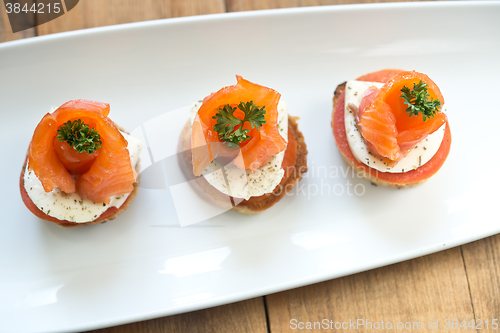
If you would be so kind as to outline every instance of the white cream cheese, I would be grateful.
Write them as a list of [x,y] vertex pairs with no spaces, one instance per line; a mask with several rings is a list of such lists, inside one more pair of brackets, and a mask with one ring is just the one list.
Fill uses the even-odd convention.
[[[271,157],[267,163],[262,167],[252,172],[250,169],[244,170],[237,168],[234,164],[224,165],[216,161],[212,161],[202,174],[211,185],[224,194],[237,198],[248,199],[254,196],[260,196],[272,192],[281,181],[284,175],[284,170],[280,167],[283,161],[285,150]],[[280,101],[278,105],[278,128],[282,137],[287,141],[288,135],[288,110],[286,102]],[[191,125],[193,122],[196,114],[202,103],[198,102],[193,105],[191,112]]]
[[422,141],[417,144],[412,151],[395,165],[391,167],[380,161],[380,159],[369,153],[367,146],[362,136],[357,127],[357,119],[348,106],[350,104],[359,107],[364,93],[371,87],[381,88],[384,84],[375,82],[355,81],[347,81],[345,92],[345,124],[347,140],[351,150],[356,159],[368,166],[383,172],[396,173],[403,173],[417,168],[425,164],[435,155],[439,148],[443,139],[446,125],[445,123],[437,130]]
[[[110,207],[115,207],[119,208],[127,199],[130,194],[117,195],[110,198],[110,204],[96,203],[88,199],[83,199],[76,193],[66,194],[56,187],[53,191],[46,193],[40,181],[33,172],[28,170],[28,162],[25,170],[24,179],[24,186],[29,196],[35,205],[46,214],[60,220],[66,220],[71,222],[82,223],[93,221],[103,213]],[[127,148],[129,152],[132,167],[137,165],[142,145],[141,141],[121,131],[128,144]]]

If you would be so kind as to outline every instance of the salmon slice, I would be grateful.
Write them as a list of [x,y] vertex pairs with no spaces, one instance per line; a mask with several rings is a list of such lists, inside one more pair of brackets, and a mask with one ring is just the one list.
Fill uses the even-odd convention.
[[255,84],[237,75],[237,84],[225,87],[205,98],[193,122],[191,142],[193,149],[193,173],[198,177],[216,156],[224,156],[235,155],[235,149],[227,149],[213,128],[217,121],[213,117],[223,106],[228,104],[233,107],[237,106],[240,102],[246,102],[253,101],[256,106],[265,106],[265,117],[266,123],[259,128],[252,129],[247,121],[243,127],[250,130],[251,139],[241,143],[239,149],[243,158],[234,160],[238,168],[255,170],[261,167],[272,157],[286,148],[287,142],[280,134],[277,126],[278,114],[277,106],[281,95],[272,89]]
[[[60,141],[56,138],[54,138],[54,148],[59,159],[66,169],[73,175],[78,175],[83,173],[89,170],[100,150],[96,150],[93,154],[84,153],[80,153],[64,141]],[[96,126],[90,126],[91,129]],[[85,121],[86,125],[89,123]]]
[[[58,186],[64,193],[72,193],[77,192],[83,199],[87,198],[95,202],[102,202],[108,204],[111,196],[128,193],[133,190],[133,184],[136,180],[136,174],[131,164],[126,141],[114,124],[107,116],[109,112],[109,104],[83,100],[76,100],[65,103],[51,114],[46,114],[36,128],[28,151],[29,169],[33,171],[41,182],[46,192],[50,192]],[[72,149],[67,143],[56,141],[57,129],[66,122],[81,119],[91,127],[95,128],[101,137],[102,147],[93,154],[71,152],[68,148]],[[83,163],[86,168],[68,170],[65,165],[72,162],[80,167]],[[72,173],[78,176],[75,182]],[[59,143],[65,143],[66,147]]]
[[372,103],[379,91],[379,89],[375,87],[371,86],[373,87],[369,87],[367,91],[363,94],[359,107],[357,110],[355,108],[355,116],[358,121],[366,107],[370,104]]
[[404,71],[400,69],[386,69],[375,72],[374,72],[360,76],[355,80],[359,81],[374,82],[385,83],[387,82],[395,76],[399,74]]
[[[414,146],[438,129],[448,120],[443,112],[438,112],[435,116],[424,121],[421,114],[417,116],[413,115],[410,117],[406,111],[407,107],[401,97],[401,89],[405,86],[410,88],[422,81],[428,85],[428,92],[432,100],[438,99],[444,105],[444,99],[438,87],[427,75],[412,71],[398,73],[387,81],[385,85],[374,95],[369,93],[365,98],[372,100],[362,101],[362,105],[366,105],[363,110],[359,110],[359,120],[358,125],[363,138],[368,142],[375,153],[392,161],[398,161],[409,153]],[[394,73],[384,75],[368,75],[361,77],[372,79],[378,77],[385,79]]]

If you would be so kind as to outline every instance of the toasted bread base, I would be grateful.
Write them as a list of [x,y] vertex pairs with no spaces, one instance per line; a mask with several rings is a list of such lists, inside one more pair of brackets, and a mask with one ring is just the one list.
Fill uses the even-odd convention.
[[[400,189],[405,188],[413,187],[423,183],[428,179],[424,179],[420,181],[404,184],[397,183],[392,183],[378,178],[365,171],[365,169],[361,168],[354,164],[352,160],[345,155],[340,148],[339,150],[343,158],[349,166],[353,168],[357,173],[361,175],[366,179],[376,185],[391,187]],[[346,84],[345,82],[339,85],[338,85],[334,93],[333,101],[332,124],[332,128],[334,123],[333,119],[337,116],[344,117],[344,114],[338,115],[335,114],[338,101],[343,92],[345,91]]]
[[296,162],[293,170],[290,175],[283,184],[279,184],[273,191],[267,195],[260,197],[262,199],[248,201],[244,200],[235,205],[235,198],[232,198],[215,189],[204,177],[194,177],[193,172],[191,145],[191,126],[190,121],[187,122],[182,131],[179,142],[179,149],[180,153],[179,163],[184,174],[189,179],[195,179],[189,183],[194,185],[193,186],[199,195],[209,202],[220,207],[229,209],[233,209],[240,213],[250,215],[259,213],[269,208],[281,200],[286,193],[290,191],[293,187],[302,177],[307,170],[307,148],[304,139],[303,134],[299,131],[297,123],[298,118],[289,116],[288,119],[288,129],[294,136],[297,146],[297,151]]

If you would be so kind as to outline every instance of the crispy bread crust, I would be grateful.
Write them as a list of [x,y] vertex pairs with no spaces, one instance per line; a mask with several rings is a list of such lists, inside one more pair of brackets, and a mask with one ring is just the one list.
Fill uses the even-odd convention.
[[235,205],[234,199],[224,194],[216,189],[203,177],[194,177],[192,173],[193,168],[192,164],[191,143],[191,123],[188,121],[182,131],[179,142],[179,151],[181,152],[179,160],[182,171],[189,180],[194,178],[194,182],[190,182],[198,193],[206,200],[217,206],[229,209],[233,209],[240,213],[250,215],[259,213],[269,208],[281,200],[286,193],[290,191],[293,187],[302,177],[307,170],[307,148],[304,139],[303,134],[299,131],[297,123],[298,118],[289,116],[288,121],[288,129],[293,135],[297,145],[297,151],[296,162],[293,170],[290,175],[283,184],[279,184],[271,194],[262,196],[261,199],[248,201],[244,200]]
[[[106,216],[89,222],[81,223],[60,223],[47,220],[58,225],[62,227],[69,228],[75,228],[80,226],[87,225],[102,223],[114,219],[120,214],[127,209],[137,193],[137,190],[139,186],[139,177],[138,175],[137,182],[133,184],[133,189],[126,201],[114,212]],[[24,188],[24,175],[28,157],[27,153],[26,158],[21,171],[20,178],[20,191],[26,190]],[[139,159],[135,168],[138,174],[140,169],[140,162]],[[120,131],[125,132],[122,127],[116,126]],[[27,197],[29,198],[29,194]]]
[[[413,187],[423,183],[428,179],[426,179],[416,182],[405,184],[397,184],[386,181],[378,178],[364,171],[364,169],[357,166],[339,149],[340,152],[343,158],[349,166],[351,166],[354,170],[360,174],[366,179],[376,185],[380,185],[385,186],[398,188],[399,189]],[[337,116],[342,117],[345,115],[336,115],[335,112],[338,101],[340,97],[345,90],[346,82],[338,85],[334,93],[333,101],[332,124],[333,128],[333,119]]]

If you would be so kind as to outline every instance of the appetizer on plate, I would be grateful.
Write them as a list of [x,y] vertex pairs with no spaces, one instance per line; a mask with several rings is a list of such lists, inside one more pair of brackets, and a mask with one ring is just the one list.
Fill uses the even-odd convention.
[[357,79],[343,83],[336,88],[333,100],[332,126],[337,146],[347,163],[373,183],[392,187],[403,188],[418,185],[432,176],[441,168],[449,153],[451,142],[451,134],[447,117],[443,110],[444,100],[438,87],[427,75],[413,71],[391,70],[383,70],[362,76]]
[[182,160],[183,169],[191,178],[195,177],[197,188],[202,195],[216,205],[224,207],[230,202],[230,207],[243,214],[255,214],[272,206],[291,190],[307,170],[307,151],[303,136],[297,125],[297,118],[288,115],[286,103],[280,101],[281,95],[274,90],[246,80],[236,75],[237,83],[219,90],[193,106],[190,119],[182,131],[180,141],[180,150],[184,152]]
[[74,100],[64,104],[51,113],[46,114],[35,129],[22,170],[20,178],[20,189],[23,201],[28,209],[39,218],[56,223],[65,227],[72,227],[97,223],[113,219],[127,208],[137,191],[137,172],[139,156],[142,145],[140,141],[122,131],[108,117],[110,110],[109,104],[94,101]]

